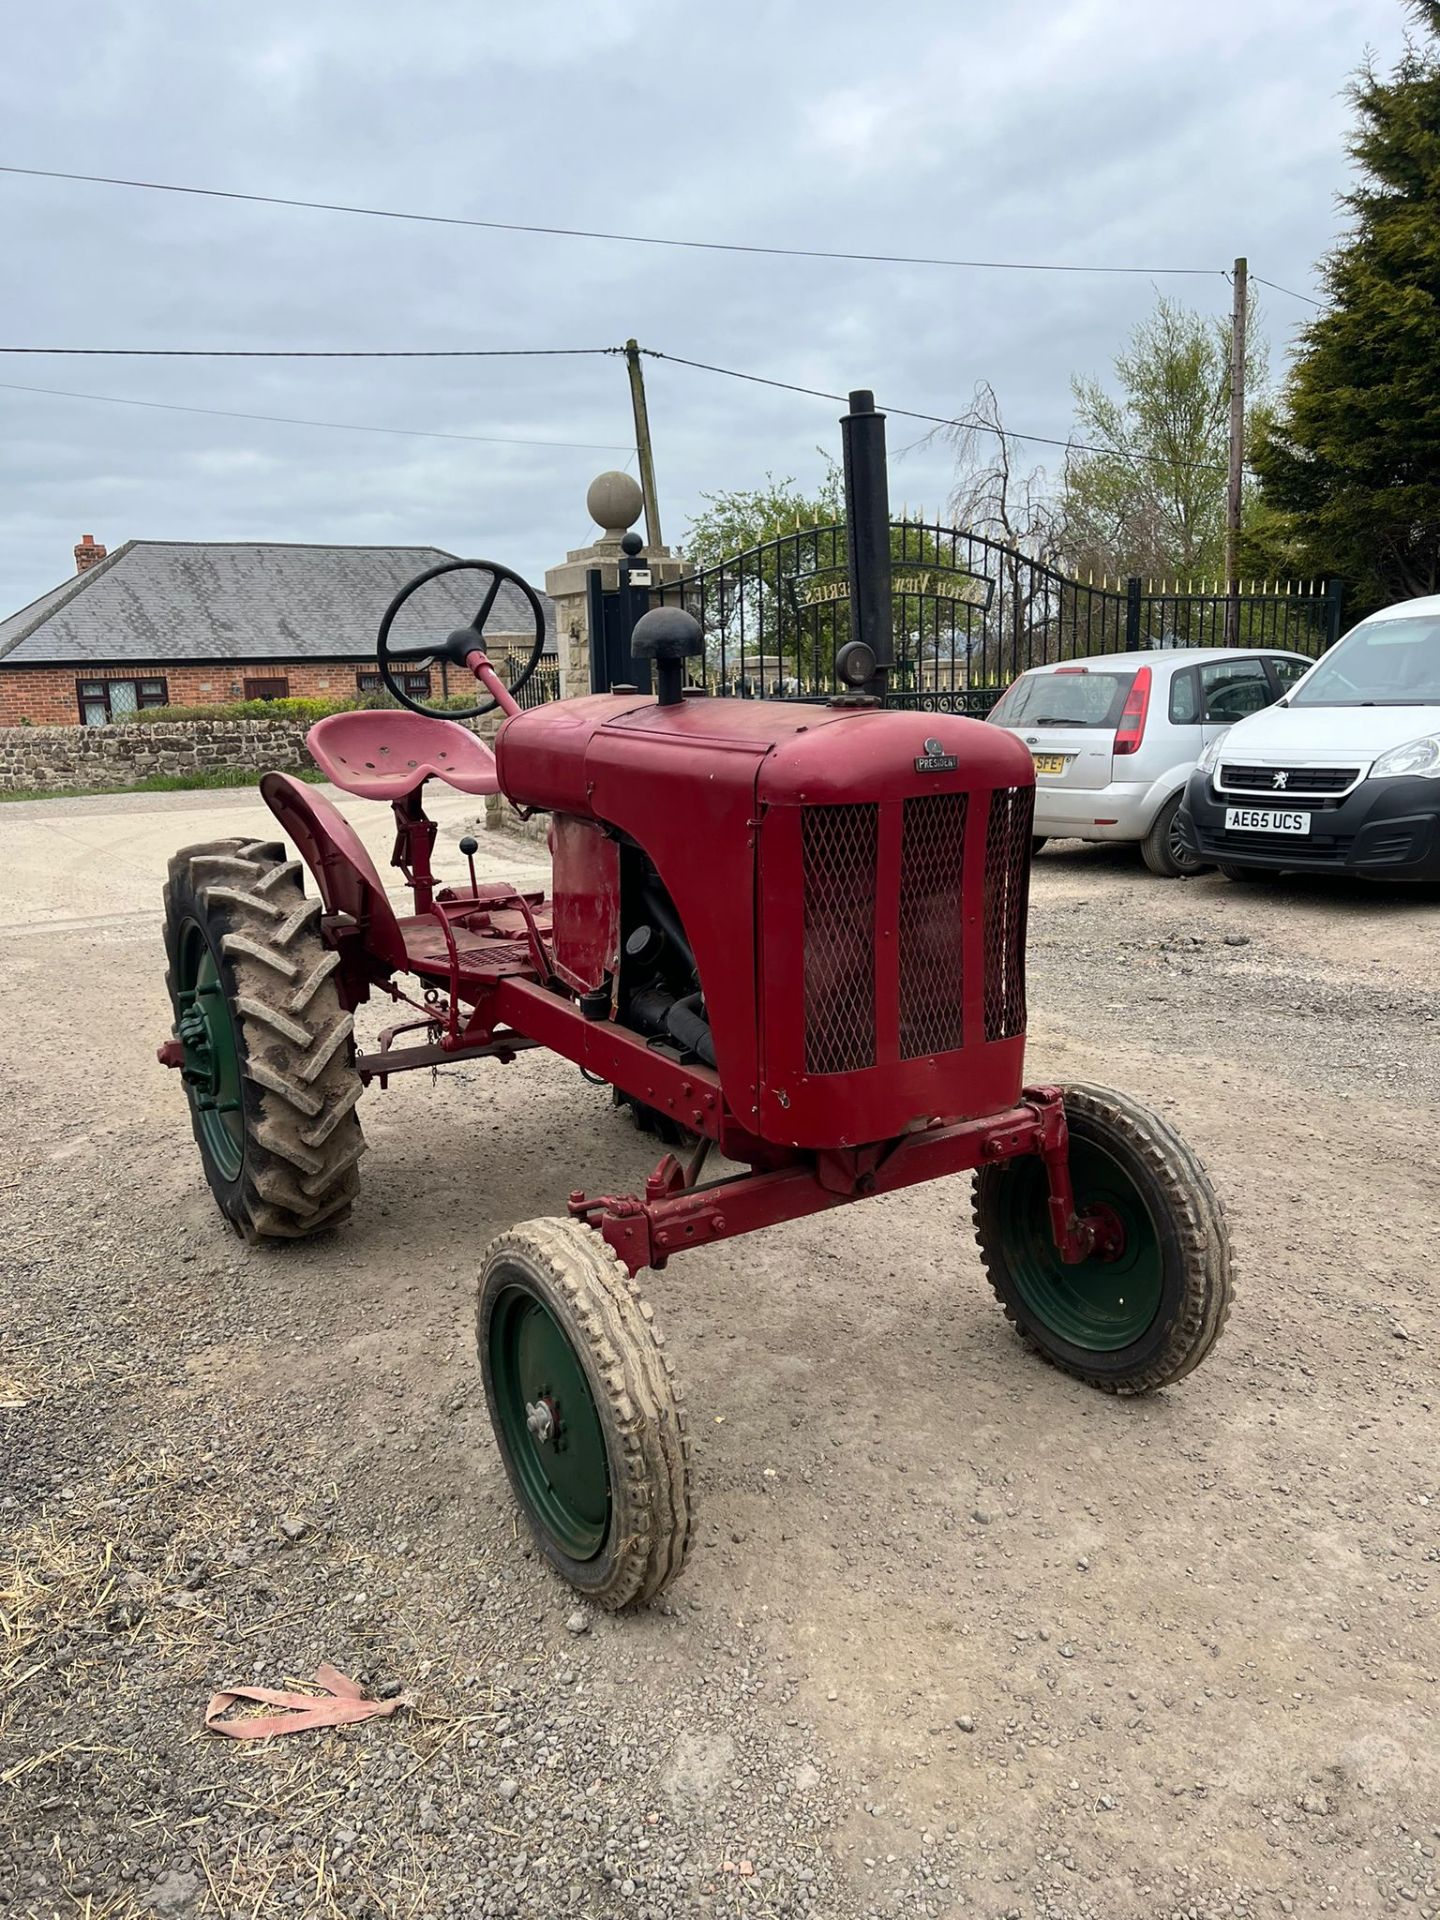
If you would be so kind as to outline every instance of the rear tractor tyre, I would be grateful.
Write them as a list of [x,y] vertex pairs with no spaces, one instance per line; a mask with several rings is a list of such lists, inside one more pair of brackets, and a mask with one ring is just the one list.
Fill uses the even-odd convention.
[[686,1411],[650,1307],[608,1244],[593,1230],[572,1219],[539,1219],[520,1224],[492,1241],[484,1256],[477,1314],[477,1336],[490,1417],[510,1485],[543,1554],[575,1590],[612,1612],[652,1600],[679,1574],[686,1560],[690,1536],[690,1448]]
[[980,1169],[974,1180],[974,1228],[992,1290],[1026,1343],[1059,1368],[1104,1391],[1135,1394],[1172,1384],[1204,1360],[1226,1324],[1232,1297],[1231,1253],[1223,1209],[1197,1156],[1166,1123],[1134,1101],[1104,1089],[1075,1085],[1064,1090],[1076,1208],[1104,1207],[1119,1223],[1124,1237],[1119,1254],[1066,1265],[1054,1244],[1048,1212],[1048,1182],[1042,1160],[1028,1155]]
[[172,858],[164,891],[167,982],[184,1057],[182,1075],[206,1178],[225,1218],[245,1240],[297,1239],[344,1223],[359,1185],[358,1161],[366,1148],[356,1108],[362,1087],[353,1065],[352,1015],[341,1006],[334,976],[339,957],[324,945],[317,923],[322,903],[303,894],[299,866],[279,843],[231,839],[185,848]]
[[1142,858],[1147,869],[1158,877],[1170,879],[1194,876],[1203,871],[1205,863],[1189,849],[1178,830],[1178,816],[1184,795],[1177,793],[1161,809],[1141,843]]

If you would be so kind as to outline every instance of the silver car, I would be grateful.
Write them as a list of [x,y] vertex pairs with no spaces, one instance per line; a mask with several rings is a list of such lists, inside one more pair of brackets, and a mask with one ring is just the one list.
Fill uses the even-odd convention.
[[1012,683],[988,718],[1020,738],[1035,758],[1037,787],[1034,829],[1037,849],[1048,837],[1139,842],[1146,866],[1167,879],[1202,871],[1203,864],[1177,833],[1176,820],[1188,778],[1208,741],[1245,716],[1269,706],[1314,663],[1300,654],[1268,649],[1193,648],[1104,655],[1032,668]]

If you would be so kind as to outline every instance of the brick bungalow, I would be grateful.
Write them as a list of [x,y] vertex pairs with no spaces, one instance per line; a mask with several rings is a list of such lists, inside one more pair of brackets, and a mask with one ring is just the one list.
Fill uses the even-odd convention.
[[[417,574],[454,556],[433,548],[323,546],[275,543],[128,541],[111,555],[87,533],[75,549],[76,575],[0,623],[0,725],[102,725],[121,713],[151,707],[298,696],[336,699],[379,688],[374,635],[394,592]],[[471,621],[485,586],[475,574],[458,574],[421,588],[396,635],[405,644],[415,644]],[[522,596],[507,583],[486,626],[491,654],[530,648],[533,618]],[[456,670],[440,665],[407,673],[408,687],[419,699],[468,688],[452,683]],[[547,620],[547,655],[554,655],[553,610],[542,594]]]

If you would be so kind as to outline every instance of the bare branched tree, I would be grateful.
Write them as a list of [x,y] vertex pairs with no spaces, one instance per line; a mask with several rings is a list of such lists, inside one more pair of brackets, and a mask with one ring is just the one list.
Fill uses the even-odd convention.
[[1073,593],[1059,577],[1065,559],[1066,533],[1061,494],[1052,485],[1044,467],[1026,462],[1021,443],[1006,431],[995,389],[982,381],[965,411],[931,437],[949,444],[955,459],[955,476],[949,502],[952,524],[993,550],[974,554],[976,565],[994,581],[996,589],[973,640],[978,644],[970,659],[971,680],[1001,682],[1024,651],[1027,658],[1045,659],[1059,646],[1063,629],[1074,621]]
[[954,523],[1049,564],[1057,564],[1064,550],[1064,523],[1059,500],[1042,465],[1024,466],[1018,442],[1005,432],[998,395],[987,381],[976,385],[970,406],[949,425],[936,430],[936,436],[949,442],[957,464],[949,505]]

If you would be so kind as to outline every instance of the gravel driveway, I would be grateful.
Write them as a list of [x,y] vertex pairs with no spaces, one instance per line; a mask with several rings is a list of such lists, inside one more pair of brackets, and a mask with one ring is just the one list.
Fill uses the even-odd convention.
[[[482,1408],[471,1301],[481,1247],[513,1219],[560,1212],[570,1188],[640,1182],[655,1154],[573,1070],[535,1054],[367,1095],[365,1186],[352,1228],[314,1245],[246,1251],[228,1236],[202,1182],[176,1080],[153,1063],[168,1026],[157,921],[165,857],[178,844],[271,828],[259,805],[227,792],[0,808],[0,1540],[0,1910],[27,1915],[815,1916],[944,1915],[1160,1920],[1160,1916],[1440,1914],[1436,1308],[1437,896],[1300,883],[1157,882],[1124,853],[1051,846],[1037,860],[1031,930],[1032,1077],[1105,1081],[1158,1105],[1200,1148],[1231,1212],[1240,1278],[1235,1315],[1209,1366],[1153,1400],[1113,1403],[1028,1359],[983,1288],[962,1182],[941,1184],[691,1254],[649,1286],[687,1388],[696,1437],[698,1550],[664,1606],[619,1620],[580,1609],[519,1532]],[[247,1746],[202,1731],[207,1698],[227,1681],[293,1686],[323,1662],[414,1704],[362,1726]],[[529,878],[537,848],[487,835],[485,867]],[[439,805],[450,862],[467,803],[448,795]],[[339,798],[383,850],[385,817]]]

